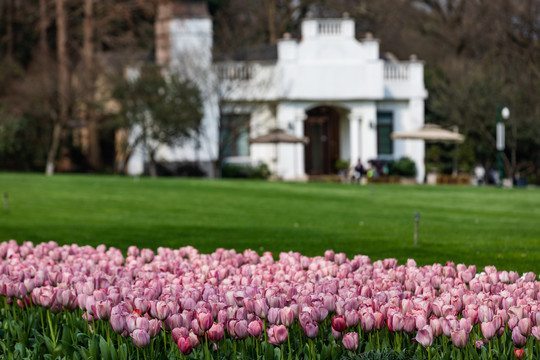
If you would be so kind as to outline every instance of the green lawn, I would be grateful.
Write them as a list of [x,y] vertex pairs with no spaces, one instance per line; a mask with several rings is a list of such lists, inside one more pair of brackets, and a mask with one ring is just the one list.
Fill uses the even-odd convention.
[[[204,252],[210,252],[218,247],[278,252],[293,250],[310,256],[323,254],[326,248],[349,255],[366,254],[373,260],[396,256],[402,264],[407,258],[414,258],[419,265],[450,260],[480,266],[494,264],[501,269],[540,272],[540,190],[437,186],[402,186],[388,185],[362,186],[346,184],[290,183],[221,180],[157,179],[99,176],[59,175],[49,178],[41,175],[9,174],[0,174],[0,193],[9,193],[9,211],[0,210],[0,241],[12,239],[37,242],[53,240],[59,243],[74,243],[96,245],[103,243],[124,250],[130,245],[153,248],[192,245]],[[414,213],[421,212],[418,247],[413,247]]]

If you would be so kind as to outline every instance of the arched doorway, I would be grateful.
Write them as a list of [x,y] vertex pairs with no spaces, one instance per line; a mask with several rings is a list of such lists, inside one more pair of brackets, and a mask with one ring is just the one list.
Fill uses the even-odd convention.
[[304,135],[309,138],[309,142],[305,148],[305,170],[307,175],[319,175],[332,174],[336,173],[336,163],[339,158],[339,151],[340,147],[339,140],[339,113],[335,108],[328,106],[319,106],[306,111],[307,117],[304,123]]

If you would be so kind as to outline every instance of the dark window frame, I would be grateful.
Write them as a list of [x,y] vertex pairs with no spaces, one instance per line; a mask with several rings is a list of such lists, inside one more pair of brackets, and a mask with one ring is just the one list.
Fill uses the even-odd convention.
[[[249,142],[250,128],[250,123],[251,117],[249,113],[242,113],[238,114],[224,114],[220,121],[220,129],[219,138],[224,157],[229,157],[250,156],[250,146]],[[247,147],[247,154],[239,154],[239,149],[238,142],[244,133],[246,135]]]
[[[389,111],[378,111],[377,114],[377,128],[376,126],[377,132],[376,136],[377,142],[377,156],[386,156],[393,155],[394,149],[394,143],[390,136],[391,133],[393,132],[394,116],[393,112]],[[382,129],[386,129],[388,135],[389,145],[389,149],[385,149],[381,149],[381,137],[383,136]],[[380,121],[384,118],[391,118],[389,123]],[[385,152],[381,151],[384,150]]]

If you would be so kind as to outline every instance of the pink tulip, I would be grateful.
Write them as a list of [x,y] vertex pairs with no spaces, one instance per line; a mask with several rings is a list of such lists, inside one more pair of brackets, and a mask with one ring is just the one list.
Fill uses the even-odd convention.
[[357,350],[359,342],[358,333],[354,332],[351,332],[344,335],[342,340],[344,347],[348,350],[353,351],[353,352]]
[[468,335],[463,329],[459,329],[457,330],[452,330],[451,333],[451,339],[453,344],[458,348],[463,348],[465,347],[467,343]]
[[252,321],[251,321],[248,326],[248,333],[252,336],[259,339],[262,334],[263,330],[263,324],[261,320],[260,319],[256,319]]
[[192,346],[190,340],[188,336],[182,336],[178,339],[177,344],[177,345],[182,353],[186,355],[191,353],[192,349]]
[[271,324],[278,324],[279,320],[279,313],[280,309],[272,307],[272,308],[269,309],[267,315],[268,322]]
[[375,317],[372,313],[366,312],[362,317],[361,323],[360,321],[362,331],[367,332],[371,332],[374,328],[376,320],[375,321]]
[[346,322],[347,327],[354,327],[358,325],[360,318],[360,317],[357,311],[355,310],[348,310],[345,312],[345,316]]
[[443,333],[442,325],[441,324],[440,319],[433,315],[430,318],[430,325],[432,329],[433,333],[434,336],[438,337],[442,335]]
[[147,331],[146,331],[142,329],[136,329],[132,332],[131,337],[133,340],[134,345],[140,348],[146,347],[149,343],[150,341],[150,337]]
[[536,340],[540,340],[540,326],[533,326],[531,330],[531,334]]
[[319,329],[317,323],[313,322],[309,322],[308,324],[307,322],[303,328],[305,333],[308,338],[313,339],[317,337]]
[[105,320],[109,319],[111,310],[111,302],[108,300],[105,300],[101,301],[97,301],[95,305],[92,309],[96,318]]
[[492,322],[482,322],[481,325],[481,330],[483,335],[486,339],[490,340],[495,336],[497,328],[496,328],[494,323]]
[[272,325],[268,330],[268,341],[273,344],[275,345],[279,345],[287,341],[288,333],[287,328],[283,325]]
[[338,340],[342,338],[343,334],[343,332],[337,331],[332,327],[331,326],[331,331],[335,339]]
[[163,301],[158,301],[152,304],[155,309],[155,317],[160,320],[165,320],[171,313],[170,309],[167,303]]
[[527,338],[521,334],[521,333],[518,327],[516,325],[512,331],[512,340],[515,346],[517,347],[521,347],[525,345],[527,341]]
[[183,319],[181,315],[181,314],[176,313],[178,314],[173,314],[168,317],[165,321],[164,323],[165,327],[166,330],[170,331],[175,328],[178,328],[183,326]]
[[332,329],[333,329],[338,332],[343,332],[346,328],[347,327],[345,318],[343,315],[340,315],[332,317],[331,322]]
[[121,334],[125,329],[126,323],[126,319],[124,315],[117,314],[113,314],[110,318],[109,322],[114,332],[118,333],[116,334]]
[[142,298],[138,297],[134,299],[133,304],[135,308],[136,309],[140,310],[143,314],[147,312],[149,310],[150,306],[150,305],[149,301],[145,298]]
[[223,337],[224,335],[224,328],[223,324],[216,323],[215,322],[207,332],[208,338],[211,341],[215,343],[219,342]]
[[235,332],[237,338],[239,339],[243,339],[247,338],[249,334],[248,331],[248,325],[246,320],[240,320],[235,323],[234,328],[234,334]]
[[422,328],[422,329],[418,330],[416,337],[414,339],[424,347],[426,348],[432,345],[433,341],[433,332],[431,326],[427,325]]
[[530,319],[528,318],[523,318],[520,320],[519,321],[517,326],[520,332],[523,336],[529,336],[531,333],[532,323]]
[[198,312],[196,316],[197,321],[202,331],[205,331],[211,328],[213,323],[213,318],[211,313],[207,312]]
[[171,331],[171,334],[174,342],[177,343],[181,336],[182,337],[188,337],[189,335],[189,330],[185,328],[176,328]]
[[162,324],[160,320],[156,319],[152,319],[150,320],[149,321],[149,328],[148,332],[150,337],[152,338],[158,335],[161,329]]
[[403,327],[402,329],[405,333],[410,334],[415,330],[416,330],[416,319],[412,316],[405,316],[403,320]]
[[294,319],[294,313],[292,308],[288,307],[285,307],[279,310],[279,317],[280,323],[288,327],[293,323]]
[[189,332],[189,335],[188,335],[190,343],[191,343],[192,348],[196,348],[200,345],[200,341],[198,336],[194,333],[193,332]]
[[385,315],[378,311],[377,311],[373,313],[373,315],[375,319],[375,329],[380,330],[382,330],[384,326],[385,322]]
[[518,325],[519,321],[519,319],[517,317],[513,316],[508,320],[508,327],[512,330]]

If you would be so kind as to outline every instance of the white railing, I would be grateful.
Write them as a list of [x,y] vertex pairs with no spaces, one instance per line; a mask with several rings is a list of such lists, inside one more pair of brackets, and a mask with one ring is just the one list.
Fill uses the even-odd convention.
[[243,62],[239,62],[237,63],[224,63],[215,65],[215,70],[219,79],[224,80],[250,80],[253,76],[254,69],[253,65]]
[[333,36],[337,35],[341,35],[342,31],[342,25],[340,21],[319,21],[318,24],[318,34],[320,35]]
[[409,80],[409,65],[407,64],[388,63],[384,65],[384,79],[386,80],[401,81],[405,81]]

